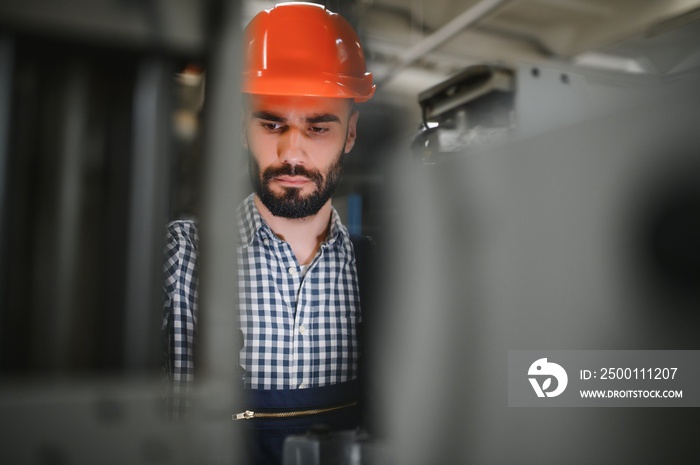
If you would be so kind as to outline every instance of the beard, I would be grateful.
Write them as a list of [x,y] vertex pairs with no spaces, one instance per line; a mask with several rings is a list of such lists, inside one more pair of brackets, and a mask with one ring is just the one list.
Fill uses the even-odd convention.
[[[254,156],[249,153],[249,167],[252,184],[255,192],[267,209],[275,216],[291,219],[298,219],[305,218],[315,215],[332,196],[340,180],[343,169],[345,154],[342,150],[335,161],[328,169],[325,175],[318,170],[309,170],[300,165],[285,165],[275,168],[267,168],[261,174],[261,169]],[[292,176],[303,176],[311,180],[316,187],[314,191],[304,196],[301,192],[301,188],[291,187],[283,187],[283,192],[279,194],[272,191],[269,185],[274,178],[285,175]]]

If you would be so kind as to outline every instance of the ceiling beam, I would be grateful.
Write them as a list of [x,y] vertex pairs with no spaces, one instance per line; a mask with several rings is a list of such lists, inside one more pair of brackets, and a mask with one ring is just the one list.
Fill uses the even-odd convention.
[[501,8],[514,0],[481,0],[437,30],[401,53],[393,64],[377,77],[378,84],[381,85],[394,77],[400,71],[447,41],[468,27],[476,23],[488,15]]

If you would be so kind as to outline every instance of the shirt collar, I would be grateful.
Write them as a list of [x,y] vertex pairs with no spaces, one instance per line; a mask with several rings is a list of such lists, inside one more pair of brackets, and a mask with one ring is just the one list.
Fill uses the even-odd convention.
[[254,203],[254,194],[250,194],[239,206],[238,212],[239,234],[240,241],[242,246],[246,247],[251,244],[256,234],[264,228],[269,229],[259,213],[257,208]]
[[[250,194],[239,206],[238,212],[239,222],[239,234],[241,245],[244,247],[251,245],[256,235],[262,237],[266,236],[278,240],[260,214],[254,202],[254,194]],[[341,221],[338,213],[334,207],[331,207],[331,216],[329,232],[324,243],[333,244],[337,242],[342,245],[347,240],[349,240],[349,233]]]

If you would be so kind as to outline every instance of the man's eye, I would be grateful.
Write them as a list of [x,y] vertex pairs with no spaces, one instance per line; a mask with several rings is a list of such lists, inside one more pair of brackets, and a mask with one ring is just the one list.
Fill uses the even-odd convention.
[[275,131],[281,129],[282,125],[278,123],[272,122],[262,122],[261,125],[264,129],[271,131]]
[[325,127],[321,127],[314,126],[310,127],[310,131],[316,134],[325,134],[327,131],[328,133],[329,128]]

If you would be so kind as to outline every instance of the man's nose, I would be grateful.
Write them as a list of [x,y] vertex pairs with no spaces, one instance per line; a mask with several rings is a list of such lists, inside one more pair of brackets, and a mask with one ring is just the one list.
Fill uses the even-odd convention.
[[279,143],[278,154],[281,162],[292,165],[304,164],[306,157],[304,146],[304,134],[299,130],[291,127],[281,138]]

